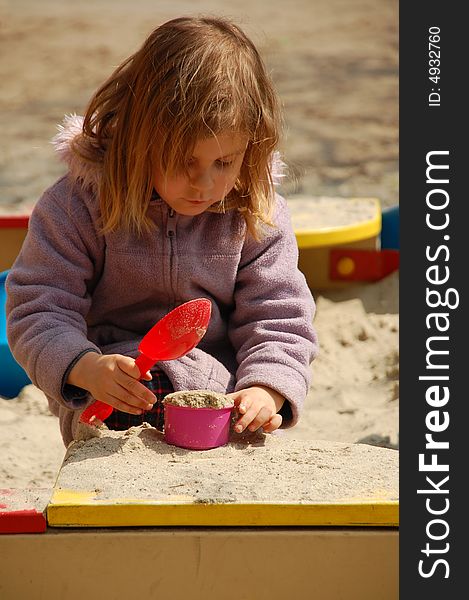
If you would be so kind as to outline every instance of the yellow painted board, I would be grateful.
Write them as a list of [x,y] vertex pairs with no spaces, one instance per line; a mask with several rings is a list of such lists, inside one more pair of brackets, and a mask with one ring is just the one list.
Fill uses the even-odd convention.
[[109,501],[96,500],[91,493],[78,493],[73,490],[56,489],[47,508],[47,519],[50,527],[108,527],[143,526],[335,526],[370,526],[397,527],[399,518],[399,505],[397,501],[357,501],[345,503],[326,503],[307,504],[249,503],[215,504],[191,503],[183,500],[171,504],[160,502],[122,498]]
[[379,200],[375,198],[346,198],[293,196],[287,200],[299,249],[338,246],[361,241],[376,237],[381,233],[381,208]]
[[99,500],[95,493],[56,488],[47,509],[48,525],[54,527],[176,526],[368,526],[397,527],[399,522],[399,504],[397,500],[369,499],[354,499],[347,502],[295,503],[256,502],[216,503],[193,502],[190,498],[179,499],[176,495],[172,501],[152,501],[147,499],[129,498],[114,498],[110,500]]

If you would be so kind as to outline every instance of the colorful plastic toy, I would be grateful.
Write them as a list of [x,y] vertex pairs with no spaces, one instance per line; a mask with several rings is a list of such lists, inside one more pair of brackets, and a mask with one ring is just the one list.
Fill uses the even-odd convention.
[[26,385],[32,383],[20,365],[17,363],[12,354],[8,344],[6,332],[6,315],[5,311],[6,297],[5,283],[8,271],[0,272],[0,395],[9,398],[16,397],[21,389]]

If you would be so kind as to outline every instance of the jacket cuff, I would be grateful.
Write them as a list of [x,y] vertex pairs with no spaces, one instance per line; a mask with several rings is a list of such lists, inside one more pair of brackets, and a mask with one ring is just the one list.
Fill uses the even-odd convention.
[[44,347],[36,359],[33,370],[34,379],[33,383],[38,387],[48,396],[67,408],[72,409],[82,408],[86,403],[88,395],[84,396],[84,391],[79,388],[68,390],[65,382],[71,368],[82,355],[88,351],[94,351],[100,355],[99,348],[80,335],[70,335],[69,331],[55,336]]
[[83,388],[70,384],[67,384],[66,382],[71,371],[77,362],[86,354],[90,352],[93,352],[97,353],[94,348],[89,348],[84,350],[75,357],[69,365],[64,374],[62,379],[61,390],[61,394],[63,399],[71,408],[76,409],[82,408],[88,402],[90,395],[88,391]]

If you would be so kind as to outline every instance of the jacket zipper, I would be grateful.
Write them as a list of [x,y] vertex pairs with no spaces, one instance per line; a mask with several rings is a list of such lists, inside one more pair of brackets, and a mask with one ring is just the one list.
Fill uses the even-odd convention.
[[174,247],[175,243],[174,240],[176,233],[175,213],[174,209],[170,208],[167,221],[166,230],[166,234],[169,239],[170,246],[169,265],[169,276],[170,292],[169,297],[170,295],[171,309],[175,304],[176,298],[174,286],[175,277],[174,270]]

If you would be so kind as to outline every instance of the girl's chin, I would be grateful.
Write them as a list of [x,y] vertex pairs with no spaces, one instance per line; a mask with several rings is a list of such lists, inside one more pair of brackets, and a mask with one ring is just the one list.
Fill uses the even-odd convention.
[[211,204],[201,204],[197,205],[193,205],[179,207],[178,209],[174,209],[181,214],[197,214],[205,211],[210,205]]
[[209,208],[215,202],[211,201],[205,201],[201,202],[195,201],[184,200],[179,202],[171,204],[168,203],[176,212],[182,215],[191,216],[199,214],[203,212]]

